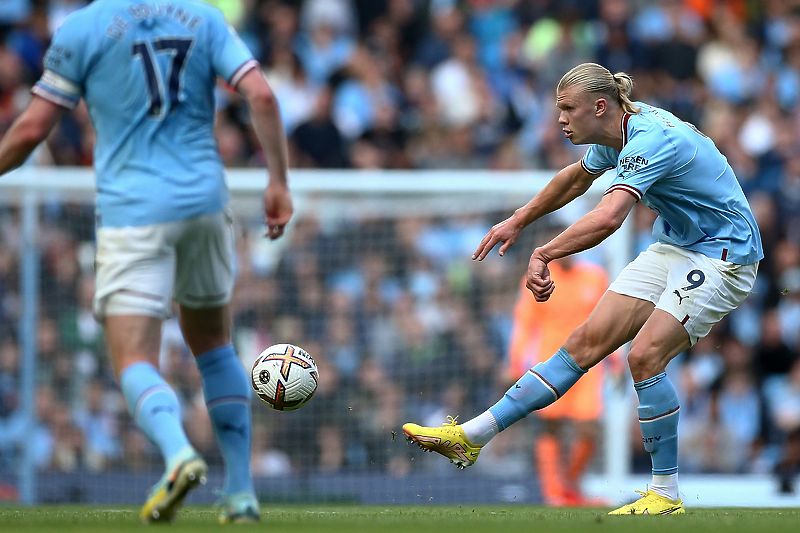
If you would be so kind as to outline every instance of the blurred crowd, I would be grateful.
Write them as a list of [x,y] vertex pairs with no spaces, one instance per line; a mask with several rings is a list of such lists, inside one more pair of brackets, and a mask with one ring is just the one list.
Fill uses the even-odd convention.
[[[682,399],[681,472],[777,473],[783,490],[790,492],[800,459],[800,0],[207,0],[220,7],[254,53],[279,100],[294,168],[491,169],[558,169],[577,160],[585,149],[566,142],[557,126],[554,87],[564,72],[579,62],[593,61],[635,77],[634,98],[669,110],[712,137],[733,167],[756,215],[766,251],[756,288],[745,304],[669,367]],[[468,260],[484,233],[508,212],[476,215],[363,219],[327,227],[311,216],[296,219],[276,261],[266,261],[258,232],[242,224],[235,305],[236,344],[246,363],[270,343],[293,342],[306,348],[320,364],[320,389],[311,404],[288,416],[255,404],[253,469],[262,476],[362,470],[401,475],[440,464],[416,460],[394,434],[407,419],[438,425],[449,413],[466,419],[490,405],[507,386],[503,369],[515,298],[534,236],[528,235],[503,260],[491,259],[477,268]],[[0,215],[0,472],[11,472],[23,441],[32,443],[39,468],[61,470],[156,469],[154,449],[131,422],[111,376],[100,328],[91,316],[93,215],[91,207],[51,200],[42,209],[42,313],[38,336],[38,424],[32,434],[23,434],[19,408],[19,212],[7,205]],[[29,101],[50,36],[68,13],[87,4],[86,0],[3,0],[0,4],[0,132],[4,131]],[[193,442],[212,460],[219,460],[199,387],[199,375],[174,323],[167,322],[161,369],[183,398],[185,421]],[[228,167],[263,166],[263,158],[241,99],[220,82],[216,134],[221,155]],[[65,118],[33,159],[35,165],[91,165],[94,132],[83,106]],[[531,471],[532,430],[514,427],[495,440],[476,466],[489,476]],[[634,213],[637,251],[648,245],[654,215],[639,204]],[[632,425],[635,470],[649,471],[649,460]]]

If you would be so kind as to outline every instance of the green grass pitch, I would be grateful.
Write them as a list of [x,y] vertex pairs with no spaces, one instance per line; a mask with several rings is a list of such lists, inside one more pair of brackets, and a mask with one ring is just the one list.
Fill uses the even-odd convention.
[[[548,533],[605,532],[626,533],[690,532],[761,533],[800,531],[800,509],[688,509],[685,516],[633,516],[611,517],[603,509],[562,509],[520,506],[498,507],[487,506],[411,507],[367,506],[309,506],[262,506],[262,523],[235,527],[235,531],[283,532],[300,533],[423,532],[460,533],[523,532]],[[17,507],[0,507],[0,531],[27,533],[50,532],[99,532],[120,533],[143,530],[136,508],[96,508],[81,506],[40,506],[31,508]],[[176,523],[167,527],[170,532],[200,533],[230,528],[216,524],[217,513],[209,508],[189,507],[182,510]]]

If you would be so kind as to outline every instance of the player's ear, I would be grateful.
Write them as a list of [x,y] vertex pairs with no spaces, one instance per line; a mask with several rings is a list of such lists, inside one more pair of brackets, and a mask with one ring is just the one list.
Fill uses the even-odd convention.
[[606,112],[607,108],[607,102],[605,98],[598,98],[594,103],[595,113],[598,118],[602,116]]

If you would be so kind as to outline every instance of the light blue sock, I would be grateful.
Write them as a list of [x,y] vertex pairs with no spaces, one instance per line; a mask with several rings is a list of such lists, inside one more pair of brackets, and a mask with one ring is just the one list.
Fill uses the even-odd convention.
[[225,466],[225,485],[223,490],[227,495],[245,491],[253,493],[253,486],[250,468],[251,442],[250,383],[232,345],[228,344],[211,350],[197,357],[197,364],[202,376],[204,395],[218,444],[222,452]]
[[120,386],[134,420],[146,435],[159,447],[166,464],[170,465],[180,452],[190,445],[182,426],[179,401],[174,392],[162,377],[154,366],[145,362],[138,362],[129,366],[122,371],[120,378]]
[[530,413],[551,404],[569,390],[587,370],[581,369],[566,350],[562,347],[557,353],[545,362],[537,364],[516,382],[495,405],[489,409],[497,422],[499,432],[525,417]]
[[638,415],[643,437],[644,446],[651,456],[653,475],[668,475],[678,473],[678,435],[679,403],[676,391],[665,372],[654,377],[634,384],[639,400]]

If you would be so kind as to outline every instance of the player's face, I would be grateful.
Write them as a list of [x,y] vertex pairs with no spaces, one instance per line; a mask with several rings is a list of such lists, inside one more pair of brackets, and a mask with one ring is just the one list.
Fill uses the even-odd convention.
[[561,110],[558,121],[566,137],[575,145],[590,143],[597,125],[595,112],[592,100],[588,94],[575,87],[570,87],[557,94],[557,106]]

